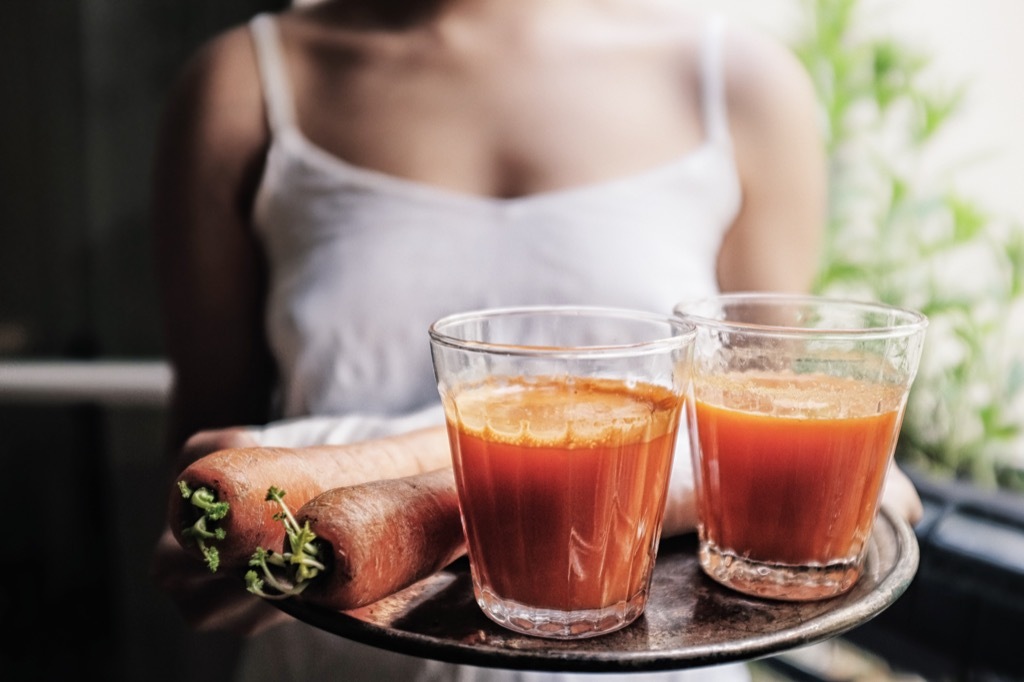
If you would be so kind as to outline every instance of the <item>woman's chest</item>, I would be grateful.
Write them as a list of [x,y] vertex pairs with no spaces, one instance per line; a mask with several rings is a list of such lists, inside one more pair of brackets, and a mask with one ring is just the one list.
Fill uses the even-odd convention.
[[402,69],[365,67],[341,78],[311,78],[296,91],[297,128],[318,147],[356,166],[468,194],[502,198],[519,197],[614,179],[664,164],[698,147],[707,136],[702,124],[697,71],[678,67],[653,58],[614,59],[577,56],[520,63],[513,59],[473,67],[429,66]]

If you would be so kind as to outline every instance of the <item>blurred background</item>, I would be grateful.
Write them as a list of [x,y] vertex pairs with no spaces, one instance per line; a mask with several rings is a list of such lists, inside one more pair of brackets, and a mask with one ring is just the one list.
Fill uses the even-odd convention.
[[[208,37],[261,11],[282,9],[287,0],[5,0],[0,28],[0,178],[0,449],[5,481],[9,555],[1,564],[0,621],[15,633],[0,640],[0,665],[6,679],[75,679],[87,671],[109,680],[223,680],[238,642],[229,637],[191,633],[148,580],[149,553],[158,534],[168,487],[161,468],[164,403],[171,376],[162,360],[148,218],[149,174],[158,118],[167,89],[187,56]],[[894,608],[841,640],[755,666],[764,679],[1024,679],[1019,637],[1024,628],[1024,335],[1020,327],[1024,286],[1024,95],[1019,73],[1024,64],[1024,4],[1017,0],[721,0],[716,5],[734,21],[762,27],[793,47],[817,82],[829,144],[833,192],[826,257],[817,286],[821,292],[875,298],[924,310],[934,321],[898,453],[923,492],[929,513],[916,530],[923,552],[918,578]],[[678,1],[706,9],[708,2]]]

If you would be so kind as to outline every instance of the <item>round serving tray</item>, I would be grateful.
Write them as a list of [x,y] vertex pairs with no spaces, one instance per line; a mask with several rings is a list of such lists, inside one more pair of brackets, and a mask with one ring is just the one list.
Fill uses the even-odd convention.
[[573,641],[552,640],[521,635],[502,628],[485,617],[475,602],[467,560],[461,559],[439,573],[385,599],[361,609],[339,612],[295,601],[276,602],[284,611],[314,626],[352,640],[401,653],[450,662],[498,668],[590,672],[628,672],[689,668],[764,657],[838,636],[878,615],[904,593],[916,572],[920,555],[913,529],[901,518],[883,509],[874,527],[863,576],[848,593],[831,599],[812,602],[785,602],[747,597],[722,586],[705,576],[698,565],[694,533],[661,541],[646,612],[630,626],[608,635]]

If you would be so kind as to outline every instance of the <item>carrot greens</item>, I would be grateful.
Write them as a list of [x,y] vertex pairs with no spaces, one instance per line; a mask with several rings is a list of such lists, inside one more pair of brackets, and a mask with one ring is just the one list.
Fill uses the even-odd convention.
[[223,528],[213,527],[212,524],[223,519],[229,511],[229,504],[225,502],[218,502],[214,493],[202,486],[194,491],[184,481],[179,481],[178,485],[182,495],[186,499],[200,512],[197,519],[192,526],[185,528],[182,533],[183,537],[193,539],[201,552],[211,572],[217,572],[220,560],[217,548],[207,543],[225,539],[226,533]]
[[[248,592],[270,599],[283,599],[301,594],[309,584],[326,567],[320,558],[321,552],[316,542],[317,538],[306,521],[301,527],[284,501],[285,491],[271,486],[265,500],[278,504],[281,510],[274,515],[275,519],[282,522],[285,526],[287,551],[279,552],[258,547],[249,562],[254,569],[248,571],[245,576]],[[268,586],[273,591],[266,591]]]

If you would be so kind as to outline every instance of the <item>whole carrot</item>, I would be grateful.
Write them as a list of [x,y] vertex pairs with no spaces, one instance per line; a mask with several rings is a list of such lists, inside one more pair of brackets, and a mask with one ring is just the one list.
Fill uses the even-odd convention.
[[265,502],[267,490],[274,485],[288,490],[290,501],[297,507],[326,490],[378,480],[403,477],[451,465],[447,437],[444,428],[428,428],[401,435],[345,445],[331,445],[296,448],[255,447],[221,450],[202,457],[185,468],[177,478],[171,494],[169,516],[175,537],[180,544],[205,560],[211,571],[245,567],[256,547],[279,547],[284,540],[285,529],[275,518],[275,510]]
[[245,574],[249,591],[272,600],[299,596],[303,601],[342,611],[373,603],[439,571],[466,551],[453,470],[448,468],[397,479],[377,481],[329,490],[311,499],[293,514],[284,502],[286,491],[272,487],[266,497],[280,507],[278,517],[287,529],[283,552],[259,548],[250,562],[256,569]]

